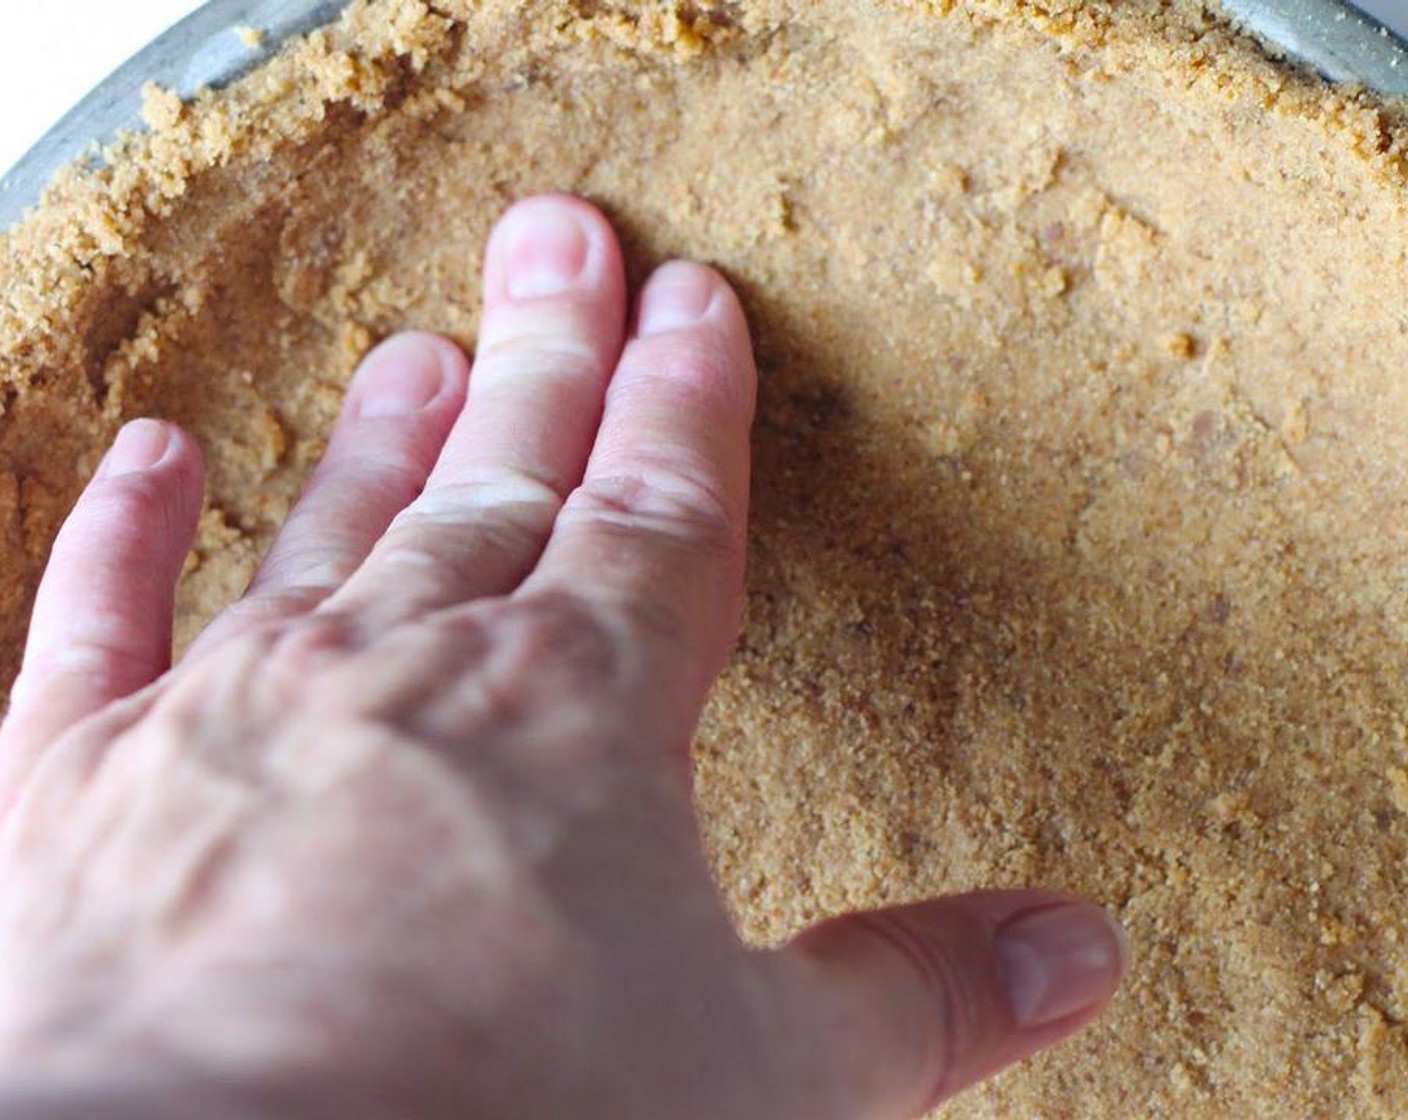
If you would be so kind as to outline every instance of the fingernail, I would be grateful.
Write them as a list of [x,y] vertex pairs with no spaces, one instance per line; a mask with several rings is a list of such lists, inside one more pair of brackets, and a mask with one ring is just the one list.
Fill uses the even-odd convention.
[[437,343],[421,335],[408,334],[394,337],[375,349],[366,359],[360,372],[358,416],[369,419],[400,417],[414,414],[433,402],[444,388],[447,376],[444,353]]
[[98,473],[100,477],[110,478],[149,470],[161,462],[172,442],[171,429],[165,424],[149,419],[139,419],[126,424],[119,433],[112,447],[104,458]]
[[995,945],[998,966],[1018,1025],[1026,1029],[1044,1026],[1092,1007],[1107,998],[1119,980],[1125,965],[1126,948],[1123,930],[1098,907],[1074,902],[1032,911],[1012,919],[999,929]]
[[702,320],[712,306],[718,286],[713,274],[701,266],[685,262],[672,262],[659,269],[649,281],[642,295],[638,333],[640,337],[647,337],[694,325]]
[[585,269],[590,248],[587,232],[573,213],[560,201],[542,199],[521,204],[507,216],[503,232],[507,285],[510,298],[531,299],[558,295],[570,289],[581,277]]

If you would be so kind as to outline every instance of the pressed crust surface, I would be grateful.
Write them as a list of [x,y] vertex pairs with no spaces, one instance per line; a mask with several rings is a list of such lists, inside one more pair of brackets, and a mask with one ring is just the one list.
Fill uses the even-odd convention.
[[746,635],[706,717],[697,753],[700,811],[721,885],[749,936],[767,943],[832,912],[982,885],[1051,884],[1108,902],[1132,930],[1134,973],[1108,1017],[1077,1040],[949,1106],[951,1117],[1402,1117],[1408,1114],[1408,912],[1399,888],[1408,848],[1408,237],[1400,122],[1391,109],[1327,89],[1266,59],[1196,2],[983,0],[972,3],[780,0],[667,7],[626,3],[372,0],[229,91],[188,106],[153,90],[146,111],[155,132],[121,142],[108,169],[65,172],[36,213],[0,244],[0,681],[13,674],[31,592],[58,521],[121,419],[153,412],[186,423],[209,449],[210,505],[181,595],[183,637],[237,591],[320,449],[352,365],[374,340],[406,325],[441,330],[473,345],[479,245],[508,199],[545,188],[584,192],[624,228],[635,273],[674,253],[714,260],[739,283],[756,326],[762,367],[753,569]]

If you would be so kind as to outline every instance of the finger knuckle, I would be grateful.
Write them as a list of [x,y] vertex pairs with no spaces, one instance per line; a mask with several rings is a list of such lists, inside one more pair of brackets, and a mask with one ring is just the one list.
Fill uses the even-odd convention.
[[676,396],[683,406],[698,410],[701,406],[711,414],[731,413],[741,409],[747,381],[741,377],[737,359],[711,332],[691,331],[645,341],[633,357],[624,376],[613,382],[612,393],[616,401],[628,401],[635,395]]
[[562,516],[569,519],[584,518],[615,523],[627,529],[676,539],[693,547],[732,552],[736,547],[737,529],[721,485],[705,471],[693,468],[677,456],[633,453],[630,462],[614,470],[609,462],[569,498]]
[[365,508],[369,504],[384,506],[409,503],[420,491],[429,468],[426,453],[414,440],[416,432],[407,430],[399,442],[360,448],[351,455],[350,460],[329,483],[330,494],[321,504],[337,510]]
[[18,702],[43,693],[46,687],[82,680],[96,694],[106,694],[131,688],[146,682],[154,670],[150,655],[114,638],[93,637],[78,643],[46,651],[26,660],[12,687],[12,699]]
[[548,313],[536,310],[530,321],[516,324],[482,344],[477,354],[476,375],[482,385],[487,378],[511,383],[555,375],[572,375],[595,369],[602,364],[602,358],[586,327],[575,313],[559,311]]
[[551,523],[562,503],[562,496],[552,484],[525,471],[505,468],[428,489],[399,515],[393,527],[419,526],[431,529],[493,519],[521,523],[536,531]]
[[963,1040],[977,1037],[984,1016],[979,1013],[980,992],[974,978],[967,974],[949,943],[918,930],[900,911],[880,911],[853,916],[851,920],[859,935],[871,937],[886,951],[892,954],[912,977],[932,1020],[914,1036],[919,1042],[921,1052],[915,1056],[922,1068],[924,1082],[930,1086],[934,1102],[947,1095],[954,1072],[958,1068]]
[[246,596],[227,607],[218,622],[233,629],[245,630],[263,625],[275,624],[310,613],[325,601],[335,585],[318,579],[291,579],[266,580],[267,586],[256,584]]
[[263,658],[266,677],[305,684],[332,663],[361,648],[363,644],[357,626],[351,621],[333,612],[306,615],[271,627],[265,637],[267,651]]
[[97,538],[108,555],[123,555],[150,549],[153,537],[164,537],[171,530],[174,514],[168,492],[157,478],[141,473],[95,482],[85,497],[78,513],[70,520],[67,531],[70,536],[76,533]]
[[613,628],[599,607],[569,592],[551,588],[512,601],[504,616],[506,624],[502,657],[496,659],[498,672],[507,680],[530,679],[535,675],[554,678],[552,687],[592,685],[611,679],[616,673],[619,643]]
[[430,489],[398,515],[375,550],[374,559],[380,568],[395,568],[421,578],[472,579],[472,568],[487,558],[535,555],[551,531],[563,500],[549,484],[521,472],[503,472]]
[[297,605],[307,602],[313,604],[347,581],[357,569],[359,562],[349,549],[332,543],[309,541],[272,555],[251,589],[251,593],[272,595]]
[[503,599],[481,600],[444,611],[427,620],[440,646],[458,651],[457,660],[469,670],[456,676],[454,687],[440,695],[431,708],[417,712],[418,726],[429,729],[433,737],[463,744],[466,728],[494,728],[493,742],[512,744],[511,754],[550,752],[558,757],[589,755],[602,745],[590,718],[604,691],[611,689],[618,670],[619,644],[606,613],[569,592],[543,590]]

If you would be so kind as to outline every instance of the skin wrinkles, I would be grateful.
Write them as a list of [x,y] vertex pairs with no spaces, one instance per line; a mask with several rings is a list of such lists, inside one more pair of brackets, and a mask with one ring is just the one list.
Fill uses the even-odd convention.
[[[175,666],[169,664],[173,589],[200,510],[200,451],[175,427],[147,420],[127,428],[57,542],[36,607],[25,668],[0,735],[0,1114],[14,1120],[101,1114],[107,1117],[638,1117],[901,1118],[1066,1035],[1100,1011],[1125,967],[1117,930],[1094,905],[1040,890],[975,894],[831,921],[786,946],[763,950],[741,942],[709,875],[691,803],[687,754],[705,698],[734,644],[743,586],[756,375],[743,308],[723,278],[706,266],[676,261],[656,272],[629,308],[620,245],[605,218],[581,199],[544,195],[513,207],[486,254],[485,346],[473,366],[448,342],[423,333],[396,336],[371,354],[355,379],[326,456],[248,591]],[[1002,961],[1017,960],[1040,984],[1018,993]],[[92,547],[111,521],[127,525],[117,548]]]

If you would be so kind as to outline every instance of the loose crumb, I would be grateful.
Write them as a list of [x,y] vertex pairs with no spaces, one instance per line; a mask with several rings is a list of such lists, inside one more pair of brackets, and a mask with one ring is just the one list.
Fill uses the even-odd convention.
[[1277,64],[1198,0],[716,2],[369,0],[219,94],[146,93],[147,132],[114,144],[108,165],[68,168],[30,219],[0,240],[0,680],[14,674],[34,585],[61,517],[121,419],[155,413],[183,422],[207,448],[210,501],[180,595],[180,642],[240,590],[322,450],[355,362],[381,337],[411,326],[474,343],[482,241],[508,199],[548,188],[584,192],[622,223],[635,276],[673,255],[709,259],[738,281],[757,334],[761,375],[748,625],[703,723],[696,752],[699,815],[720,887],[751,942],[774,945],[825,915],[979,887],[1039,884],[1081,892],[1115,909],[1132,933],[1134,971],[1108,1014],[1073,1041],[949,1106],[944,1117],[1401,1118],[1408,1115],[1408,918],[1401,900],[1408,855],[1408,517],[1408,366],[1404,110]]

